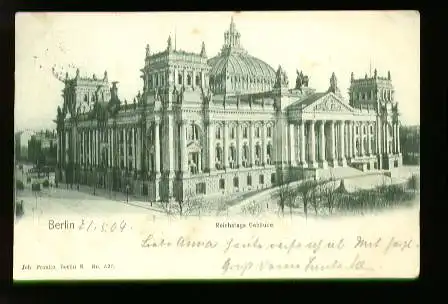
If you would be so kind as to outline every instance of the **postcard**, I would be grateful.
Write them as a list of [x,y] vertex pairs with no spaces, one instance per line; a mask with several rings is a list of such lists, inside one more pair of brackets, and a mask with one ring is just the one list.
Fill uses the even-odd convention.
[[350,11],[242,12],[62,13],[16,13],[15,71],[14,280],[161,280],[361,278],[417,278],[420,272],[420,111],[420,17],[417,11]]

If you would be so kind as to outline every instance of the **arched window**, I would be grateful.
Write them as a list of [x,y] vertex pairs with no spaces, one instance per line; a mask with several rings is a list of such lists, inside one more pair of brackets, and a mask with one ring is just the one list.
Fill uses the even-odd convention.
[[235,127],[232,126],[231,129],[231,139],[235,139],[236,135],[235,133],[236,133]]
[[257,126],[255,130],[255,137],[258,138],[260,137],[260,128]]
[[180,74],[178,74],[178,84],[181,85],[182,85],[182,75]]
[[190,86],[191,84],[191,75],[187,75],[187,85]]
[[267,149],[267,163],[270,165],[272,161],[272,145],[270,144],[268,144]]
[[232,145],[229,149],[229,162],[230,168],[236,168],[236,148]]
[[248,128],[249,127],[245,126],[243,128],[243,138],[248,138]]
[[193,125],[188,126],[187,132],[186,137],[187,135],[187,140],[199,140],[199,129],[196,125],[192,124]]
[[196,79],[195,82],[196,86],[200,86],[201,84],[201,80],[200,75],[196,75]]
[[219,144],[216,146],[215,153],[215,165],[216,169],[220,170],[223,169],[223,152],[222,148]]
[[88,98],[87,94],[85,94],[84,99],[85,102],[88,102]]
[[272,135],[272,129],[270,125],[267,129],[267,137],[271,137]]
[[248,144],[244,144],[243,148],[242,163],[243,167],[248,167],[249,165],[249,149],[247,145]]
[[216,127],[215,134],[216,139],[221,139],[221,129],[218,125],[218,127]]

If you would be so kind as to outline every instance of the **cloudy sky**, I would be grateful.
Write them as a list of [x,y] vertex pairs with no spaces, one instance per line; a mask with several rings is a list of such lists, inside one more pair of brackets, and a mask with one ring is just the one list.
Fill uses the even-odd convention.
[[56,65],[56,70],[74,76],[75,67],[79,67],[82,76],[103,75],[106,69],[110,80],[119,81],[119,94],[121,99],[131,100],[143,86],[139,70],[143,67],[146,43],[150,45],[151,51],[158,52],[166,48],[168,36],[176,34],[177,49],[199,52],[204,40],[208,57],[216,56],[224,41],[223,33],[228,29],[232,15],[241,36],[241,43],[250,54],[263,60],[276,69],[280,64],[286,69],[292,87],[295,82],[296,69],[303,70],[310,78],[309,86],[321,91],[328,89],[331,73],[335,71],[341,92],[347,92],[350,82],[350,73],[354,72],[356,77],[361,77],[377,68],[379,76],[385,76],[390,69],[402,115],[402,121],[406,124],[420,124],[420,23],[418,13],[411,11],[333,12],[281,12],[139,13],[22,13],[16,15],[16,72],[15,121],[17,129],[53,128],[57,105],[62,105],[61,91],[64,85],[52,75],[52,67]]

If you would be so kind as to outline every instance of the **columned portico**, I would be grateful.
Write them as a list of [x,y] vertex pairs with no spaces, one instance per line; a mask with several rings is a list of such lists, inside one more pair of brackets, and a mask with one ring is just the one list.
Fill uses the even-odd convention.
[[345,122],[340,120],[339,125],[339,165],[343,167],[347,165],[344,148],[345,143]]
[[336,149],[335,130],[335,121],[330,121],[330,146],[331,144],[330,153],[330,160],[332,164],[333,167],[337,167],[338,166],[338,162],[336,158]]
[[315,121],[310,119],[309,124],[309,130],[308,135],[309,133],[308,143],[308,147],[309,157],[308,155],[309,163],[309,168],[317,168],[318,164],[316,161],[316,146],[315,127]]
[[320,142],[319,149],[320,147],[319,156],[319,164],[321,168],[327,168],[328,166],[328,164],[326,158],[326,146],[325,127],[325,120],[323,120],[319,122],[319,144]]

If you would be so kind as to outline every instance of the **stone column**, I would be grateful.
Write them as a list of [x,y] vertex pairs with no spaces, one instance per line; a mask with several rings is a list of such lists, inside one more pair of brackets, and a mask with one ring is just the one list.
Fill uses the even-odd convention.
[[370,125],[368,122],[367,127],[367,144],[368,150],[367,148],[367,153],[369,156],[372,155],[371,137],[372,135],[370,131]]
[[345,122],[343,121],[340,122],[339,133],[339,152],[340,150],[339,157],[339,162],[341,166],[345,166],[347,165],[345,157],[344,144],[344,130]]
[[95,165],[95,131],[93,128],[90,132],[90,149],[91,159],[90,165],[93,166]]
[[237,168],[241,168],[242,164],[242,151],[241,128],[242,126],[240,122],[237,122],[236,127],[236,150],[237,164]]
[[210,172],[215,170],[215,156],[214,131],[214,122],[210,121],[209,120],[207,129],[208,133],[208,149],[209,147],[208,156],[208,162],[209,160],[208,167],[210,171]]
[[361,121],[359,124],[359,130],[360,148],[359,155],[361,156],[365,156],[364,138],[363,127],[364,124]]
[[281,138],[281,151],[279,151],[279,155],[281,155],[281,161],[280,163],[282,166],[289,163],[290,155],[288,140],[289,126],[288,122],[286,117],[284,117],[280,123],[279,121],[279,126],[280,124],[282,129]]
[[[166,152],[167,154],[167,164],[166,168],[168,171],[170,176],[173,177],[175,173],[174,162],[174,117],[171,115],[169,115],[166,120],[167,135],[168,135],[167,141],[168,141],[166,146],[167,148]],[[171,186],[170,188],[170,194],[171,192]],[[165,166],[164,169],[165,171]]]
[[123,142],[124,160],[124,168],[127,169],[128,167],[128,140],[127,136],[128,134],[126,126],[124,129],[123,127]]
[[319,147],[320,149],[319,153],[320,159],[319,159],[321,167],[323,168],[327,168],[328,166],[326,159],[325,150],[326,152],[326,147],[325,142],[326,144],[325,131],[325,120],[322,120],[319,125],[319,139],[320,143]]
[[187,174],[188,172],[188,156],[187,152],[186,135],[186,129],[189,121],[183,120],[181,122],[180,143],[182,144],[180,145],[181,157],[181,170],[183,174]]
[[296,123],[294,127],[295,148],[295,156],[294,154],[295,162],[296,166],[299,166],[301,162],[300,161],[300,137],[299,124]]
[[108,128],[107,131],[107,135],[108,151],[108,166],[109,168],[112,167],[112,162],[111,157],[112,153],[111,148],[111,128]]
[[305,129],[306,125],[305,121],[301,121],[299,125],[300,143],[300,163],[303,168],[305,168],[307,167],[306,156],[305,151],[306,153],[306,146]]
[[382,153],[382,144],[381,127],[381,121],[378,116],[376,122],[376,153],[379,155],[383,154]]
[[354,120],[351,125],[352,136],[351,141],[352,139],[352,158],[356,158],[357,157],[356,148],[356,123]]
[[142,133],[141,124],[137,129],[137,147],[136,151],[137,163],[137,170],[140,171],[141,171],[142,168],[141,167],[142,149]]
[[254,122],[251,121],[250,123],[249,132],[249,142],[250,156],[249,162],[251,167],[255,166],[255,143]]
[[331,121],[330,124],[330,142],[331,146],[330,151],[330,158],[333,167],[337,167],[338,163],[336,157],[335,135],[335,121]]
[[317,166],[316,159],[315,160],[316,152],[315,145],[316,141],[315,134],[315,121],[313,120],[311,120],[309,124],[309,163],[309,167],[314,168],[318,167]]
[[95,131],[95,165],[98,166],[99,164],[99,139],[100,141],[98,126],[97,129]]
[[223,123],[223,156],[224,166],[227,170],[229,166],[229,150],[228,152],[229,147],[228,130],[228,123],[229,122],[225,121]]
[[294,126],[295,128],[294,124],[289,124],[288,140],[289,148],[289,163],[291,166],[295,166],[296,165],[295,152],[295,145]]
[[353,154],[352,153],[353,150],[352,146],[353,142],[352,137],[353,137],[352,126],[352,121],[347,121],[347,146],[348,150],[347,153],[346,153],[349,159],[352,159]]
[[261,144],[261,161],[265,166],[267,163],[267,153],[266,136],[267,136],[266,131],[266,126],[265,122],[262,122],[261,131],[261,139],[262,143]]
[[154,129],[153,127],[154,133],[154,172],[157,177],[161,173],[160,166],[161,161],[160,156],[160,134],[159,132],[160,122],[157,118],[153,123]]
[[349,135],[349,130],[350,128],[349,121],[345,121],[344,130],[344,149],[346,160],[350,158],[350,143],[351,141]]
[[116,156],[115,145],[116,140],[115,136],[115,129],[113,126],[111,129],[111,167],[115,167],[116,166],[115,161]]
[[132,162],[132,167],[133,171],[136,170],[136,159],[135,138],[135,128],[133,127],[131,127],[131,138],[132,136],[131,144]]
[[383,125],[383,132],[384,136],[383,140],[384,154],[388,155],[389,154],[388,151],[388,133],[387,122],[384,122]]

